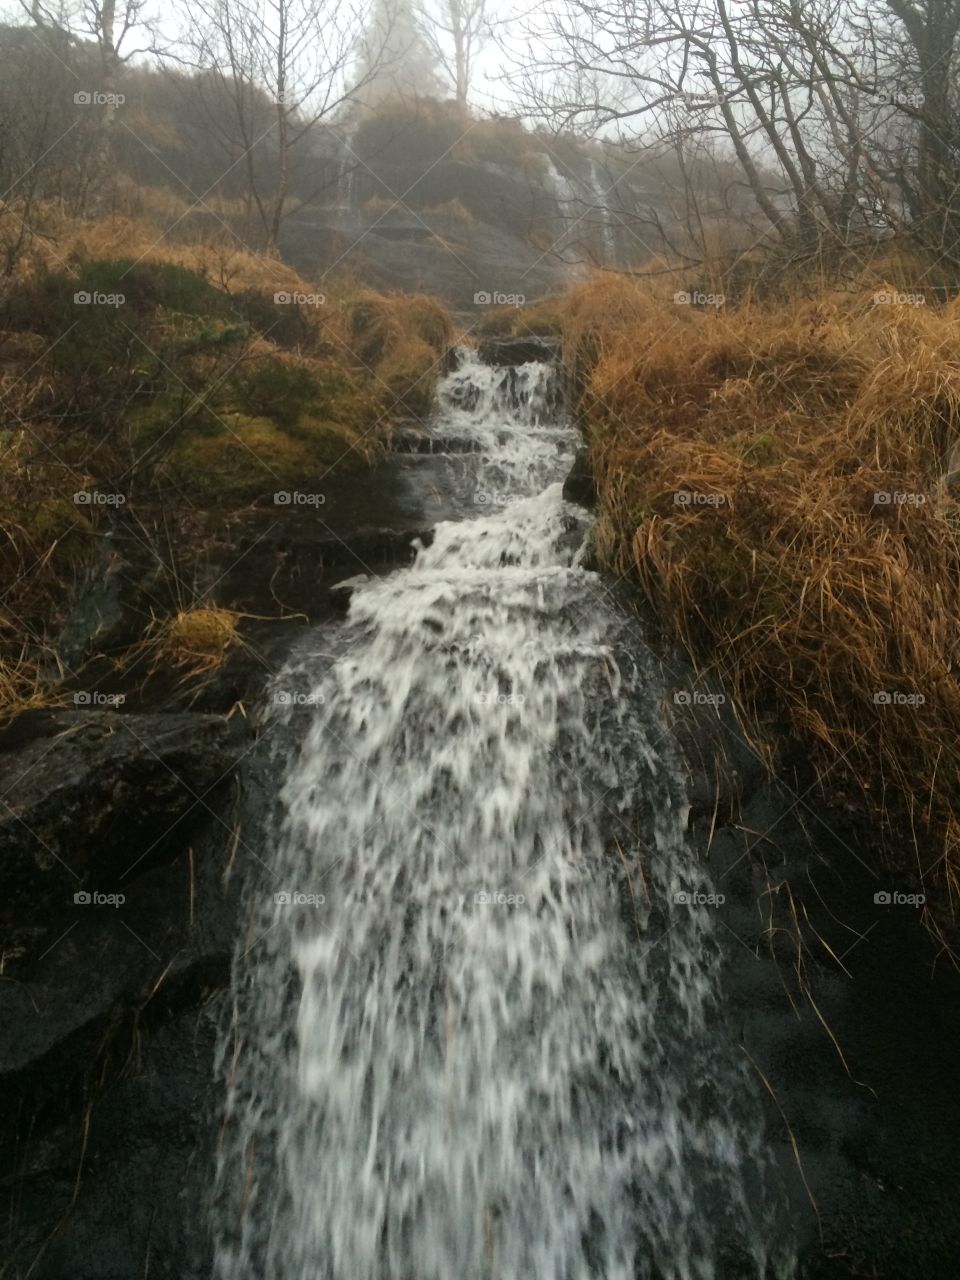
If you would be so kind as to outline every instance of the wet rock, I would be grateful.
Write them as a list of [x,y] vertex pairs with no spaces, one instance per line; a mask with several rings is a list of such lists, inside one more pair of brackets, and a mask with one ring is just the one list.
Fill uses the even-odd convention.
[[57,641],[57,653],[68,670],[76,667],[93,652],[110,653],[136,642],[151,619],[151,606],[155,607],[164,573],[161,563],[142,543],[118,530],[113,530],[98,541],[96,553],[76,594],[75,601]]
[[369,581],[370,577],[366,574],[359,574],[334,584],[330,589],[331,599],[339,610],[346,612],[349,607],[350,600],[355,590]]
[[39,897],[22,909],[42,919],[48,932],[14,956],[0,989],[0,1017],[7,1033],[0,1048],[0,1141],[17,1156],[17,1179],[0,1179],[0,1254],[16,1276],[29,1274],[37,1280],[111,1280],[148,1273],[164,1280],[197,1280],[210,1274],[204,1211],[216,1141],[217,1085],[210,1071],[235,933],[236,892],[227,874],[233,860],[255,853],[235,832],[231,812],[209,816],[208,832],[199,832],[177,858],[127,884],[118,903],[62,903],[59,895]]
[[[424,454],[452,454],[481,452],[482,444],[478,439],[469,437],[445,436],[428,429],[417,427],[406,427],[395,431],[391,442],[393,451],[399,453]],[[461,407],[470,407],[461,403]]]
[[478,349],[479,359],[485,364],[499,366],[511,366],[534,362],[552,362],[558,360],[560,356],[561,346],[559,338],[531,336],[500,338],[485,338],[480,341]]
[[936,948],[915,907],[877,902],[876,894],[898,888],[884,867],[879,837],[867,814],[837,793],[825,798],[800,753],[781,731],[781,777],[771,779],[740,733],[727,703],[716,703],[717,691],[699,688],[671,654],[670,682],[686,699],[670,717],[688,767],[692,830],[711,887],[725,896],[715,915],[723,970],[724,1014],[761,1089],[770,1137],[791,1201],[803,1280],[844,1280],[867,1275],[912,1280],[949,1274],[960,1251],[960,1225],[946,1202],[960,1175],[955,1141],[960,1112],[950,1057],[942,1047],[960,1040],[960,979],[950,965],[937,965]]
[[596,506],[598,498],[595,480],[590,462],[589,450],[585,445],[577,449],[573,465],[564,482],[563,489],[563,496],[565,500],[591,510]]
[[0,812],[0,886],[4,913],[13,913],[38,893],[118,888],[141,863],[156,865],[178,849],[192,823],[209,814],[209,794],[228,777],[248,741],[242,720],[184,712],[165,714],[125,714],[110,710],[64,710],[49,716],[40,727],[44,735],[0,755],[0,789],[7,797]]

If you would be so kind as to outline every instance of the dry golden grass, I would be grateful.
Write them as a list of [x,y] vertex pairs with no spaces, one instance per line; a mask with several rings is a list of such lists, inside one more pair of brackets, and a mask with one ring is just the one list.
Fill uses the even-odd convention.
[[[867,292],[778,307],[746,303],[734,311],[674,305],[639,283],[603,277],[573,291],[565,329],[566,356],[577,375],[601,497],[596,546],[603,563],[638,578],[657,611],[701,667],[719,671],[744,727],[768,755],[783,726],[809,746],[823,786],[853,779],[887,825],[891,843],[916,871],[937,878],[950,909],[958,905],[960,859],[960,514],[946,479],[960,464],[960,303],[917,305],[875,302],[876,285]],[[920,838],[937,856],[916,862]]]
[[154,668],[180,670],[184,679],[191,679],[220,667],[226,659],[228,652],[238,639],[237,628],[242,616],[230,610],[209,606],[200,606],[181,611],[157,624],[151,643]]

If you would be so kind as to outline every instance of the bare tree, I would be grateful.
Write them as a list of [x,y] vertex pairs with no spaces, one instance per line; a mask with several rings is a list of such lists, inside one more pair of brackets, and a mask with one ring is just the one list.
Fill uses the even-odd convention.
[[415,11],[418,24],[441,70],[453,89],[457,101],[463,106],[467,105],[475,70],[477,56],[491,37],[491,23],[488,0],[420,0]]
[[293,164],[308,167],[311,141],[320,122],[332,123],[361,92],[379,68],[379,53],[367,39],[364,66],[359,78],[352,76],[356,50],[365,30],[364,8],[336,0],[191,0],[188,11],[190,26],[187,59],[203,72],[203,80],[218,104],[226,100],[230,105],[231,131],[222,141],[228,166],[243,166],[247,197],[267,251],[275,254],[284,220],[318,194],[292,196]]
[[[956,258],[960,244],[960,164],[956,79],[960,0],[886,0],[886,8],[840,0],[543,0],[525,29],[526,47],[515,59],[521,91],[529,113],[556,126],[617,137],[626,145],[653,148],[715,137],[732,154],[768,227],[768,239],[801,254],[820,253],[908,225],[930,248]],[[889,152],[890,137],[898,139],[899,166]],[[685,103],[688,118],[678,123],[676,106]]]
[[[20,0],[21,7],[29,18],[36,38],[49,49],[59,46],[71,51],[77,48],[82,56],[76,60],[94,83],[85,84],[78,78],[74,103],[96,122],[97,147],[86,159],[91,171],[90,189],[94,194],[94,204],[101,205],[106,198],[105,180],[111,172],[118,109],[124,99],[118,84],[124,64],[151,47],[149,39],[141,46],[131,47],[130,40],[134,33],[148,29],[143,17],[144,0],[86,0],[78,9],[70,10],[63,5],[53,8],[39,0]],[[72,62],[61,59],[61,66],[76,76],[77,72]]]

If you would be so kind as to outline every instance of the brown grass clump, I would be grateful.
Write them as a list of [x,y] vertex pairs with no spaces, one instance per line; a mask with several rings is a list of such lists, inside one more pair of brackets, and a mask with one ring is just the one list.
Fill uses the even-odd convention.
[[191,679],[220,667],[226,659],[228,651],[238,639],[237,628],[242,616],[230,610],[208,606],[200,606],[191,609],[178,611],[176,615],[164,621],[157,630],[154,642],[154,669],[161,668],[181,670],[183,679]]
[[448,311],[435,300],[423,295],[387,295],[361,290],[345,300],[342,310],[345,331],[339,338],[342,347],[371,372],[385,395],[387,411],[398,411],[421,417],[429,411],[434,387],[442,367],[444,353],[452,342],[453,330]]
[[[916,305],[874,300],[879,291],[787,307],[698,308],[668,303],[634,281],[602,279],[580,286],[571,299],[565,333],[567,357],[576,372],[601,498],[596,547],[603,563],[638,578],[658,612],[701,666],[720,673],[744,727],[767,752],[785,733],[809,744],[822,787],[853,780],[879,814],[903,863],[937,880],[951,909],[960,891],[960,717],[960,510],[952,490],[960,474],[960,303]],[[915,860],[920,834],[937,856]]]

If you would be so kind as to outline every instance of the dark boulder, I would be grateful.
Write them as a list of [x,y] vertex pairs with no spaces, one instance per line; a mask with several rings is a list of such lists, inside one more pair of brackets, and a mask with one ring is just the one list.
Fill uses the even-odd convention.
[[5,913],[16,912],[39,894],[65,897],[88,890],[107,891],[178,853],[193,821],[209,816],[210,794],[227,778],[246,747],[247,733],[241,719],[187,712],[160,714],[123,714],[113,710],[59,710],[42,721],[43,735],[0,756],[0,792],[6,796],[0,809],[0,881]]
[[591,510],[596,506],[598,498],[595,479],[590,462],[589,450],[585,445],[577,450],[573,465],[564,482],[563,489],[563,498],[567,501]]
[[513,366],[533,362],[553,362],[559,359],[561,351],[560,338],[527,335],[525,336],[498,338],[485,338],[480,341],[478,349],[479,359],[485,364],[497,366]]

